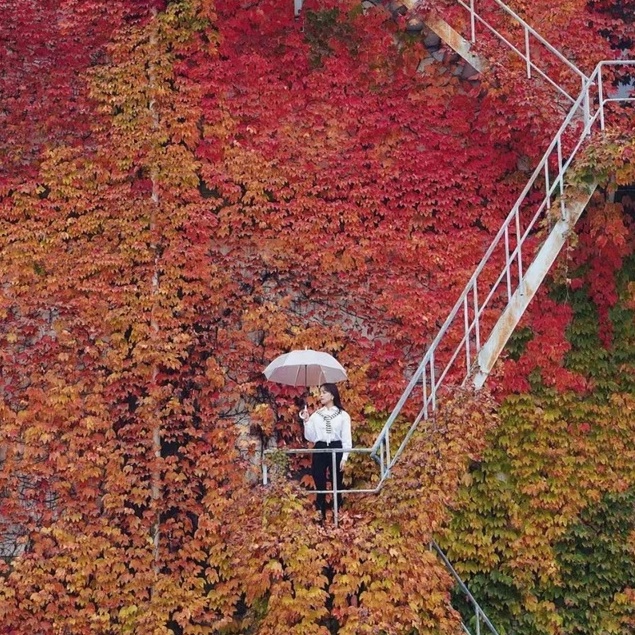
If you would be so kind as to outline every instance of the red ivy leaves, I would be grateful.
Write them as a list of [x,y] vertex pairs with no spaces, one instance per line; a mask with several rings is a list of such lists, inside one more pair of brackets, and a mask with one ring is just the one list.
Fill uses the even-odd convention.
[[581,234],[578,262],[588,264],[589,269],[584,278],[589,287],[589,292],[598,309],[600,319],[603,326],[598,332],[604,345],[608,347],[611,343],[611,322],[608,315],[610,308],[614,306],[618,299],[615,283],[615,274],[621,267],[624,257],[633,251],[633,230],[620,204],[605,203],[603,207],[591,209],[585,227],[589,229]]

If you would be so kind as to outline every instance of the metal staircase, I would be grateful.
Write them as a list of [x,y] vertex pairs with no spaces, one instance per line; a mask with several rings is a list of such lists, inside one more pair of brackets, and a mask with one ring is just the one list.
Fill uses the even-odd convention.
[[[500,0],[456,0],[456,6],[467,12],[469,41],[459,33],[466,23],[455,15],[456,29],[438,14],[424,18],[425,25],[477,70],[485,70],[488,64],[471,51],[480,31],[498,41],[523,60],[528,78],[536,76],[553,87],[568,110],[560,127],[418,367],[371,448],[353,448],[352,452],[370,454],[379,465],[379,481],[373,489],[343,490],[349,493],[378,493],[415,430],[435,413],[444,385],[471,385],[477,389],[482,387],[507,342],[579,219],[597,186],[594,181],[582,185],[569,182],[570,169],[579,150],[594,131],[604,131],[614,102],[635,102],[635,96],[612,95],[609,77],[616,66],[635,66],[635,61],[601,61],[588,77]],[[477,635],[485,628],[493,635],[498,633],[436,543],[430,546],[438,553],[474,610],[474,622]],[[406,435],[395,443],[390,437],[395,423],[406,419],[411,422]],[[514,24],[516,33],[522,33],[522,44],[514,43],[505,32],[505,22]],[[408,10],[416,9],[420,0],[402,0]],[[503,19],[502,28],[493,23],[492,17],[497,12]],[[303,449],[286,451],[294,454],[321,451]],[[297,16],[302,6],[302,0],[293,0]],[[267,466],[263,461],[263,482],[267,484]],[[337,497],[333,495],[337,525]]]
[[[583,187],[566,181],[575,156],[594,130],[605,130],[609,104],[620,101],[635,101],[635,97],[616,97],[606,93],[607,76],[615,66],[635,66],[635,61],[601,61],[588,77],[553,48],[518,16],[498,0],[483,0],[483,4],[496,5],[522,28],[527,47],[523,52],[513,45],[494,27],[477,13],[475,0],[468,6],[459,0],[458,4],[469,11],[472,41],[476,41],[476,23],[482,24],[525,61],[528,77],[536,74],[558,89],[558,93],[573,102],[563,122],[437,335],[371,448],[371,455],[377,457],[380,468],[379,490],[419,424],[429,419],[437,406],[439,394],[445,384],[473,384],[476,389],[482,387],[504,347],[589,201],[597,184],[591,181]],[[390,433],[396,420],[406,412],[416,412],[408,431],[395,450],[391,444]],[[540,46],[545,47],[559,65],[541,67],[532,59],[529,41],[531,35]],[[566,84],[553,79],[567,71],[571,80],[582,80],[581,91],[574,100]],[[442,19],[435,15],[436,26]],[[418,2],[407,2],[414,8]]]

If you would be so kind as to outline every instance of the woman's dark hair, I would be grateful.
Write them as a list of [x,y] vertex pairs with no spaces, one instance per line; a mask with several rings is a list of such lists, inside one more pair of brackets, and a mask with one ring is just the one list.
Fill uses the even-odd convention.
[[333,395],[333,403],[339,410],[343,410],[339,393],[338,389],[336,385],[331,383],[324,383],[319,387]]

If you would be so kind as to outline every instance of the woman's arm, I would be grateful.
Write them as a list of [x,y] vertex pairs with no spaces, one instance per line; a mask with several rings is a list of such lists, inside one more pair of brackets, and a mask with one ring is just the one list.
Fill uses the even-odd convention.
[[317,442],[316,419],[316,413],[313,413],[310,417],[303,419],[304,423],[304,436],[307,441],[312,442]]

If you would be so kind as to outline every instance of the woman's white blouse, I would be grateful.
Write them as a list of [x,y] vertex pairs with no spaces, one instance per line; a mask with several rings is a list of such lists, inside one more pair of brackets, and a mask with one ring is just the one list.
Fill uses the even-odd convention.
[[[349,414],[343,410],[339,410],[338,414],[331,419],[331,432],[327,433],[327,421],[322,415],[331,415],[335,412],[335,408],[330,409],[320,408],[311,415],[304,423],[304,437],[310,442],[314,443],[320,441],[329,443],[333,441],[342,441],[342,449],[352,449],[351,421]],[[348,457],[348,453],[344,453],[342,459],[345,462]]]

